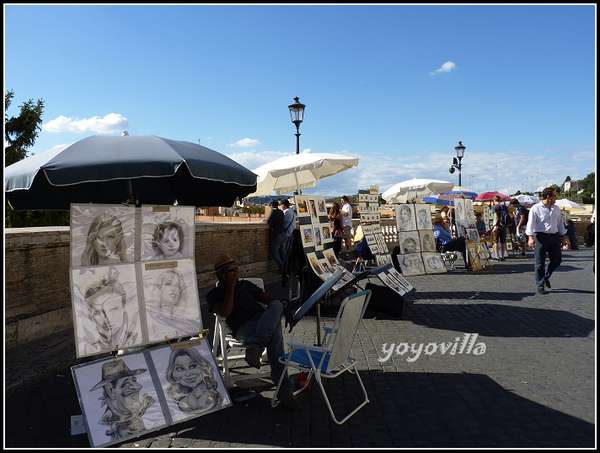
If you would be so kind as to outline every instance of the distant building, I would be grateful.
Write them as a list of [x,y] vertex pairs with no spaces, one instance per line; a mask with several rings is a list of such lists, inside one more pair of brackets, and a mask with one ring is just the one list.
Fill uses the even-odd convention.
[[576,192],[580,190],[580,186],[579,181],[574,180],[564,181],[563,192]]

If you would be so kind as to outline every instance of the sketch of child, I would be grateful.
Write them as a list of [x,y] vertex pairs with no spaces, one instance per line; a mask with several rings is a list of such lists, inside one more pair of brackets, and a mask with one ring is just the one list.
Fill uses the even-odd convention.
[[172,259],[183,258],[185,257],[182,251],[184,246],[184,233],[183,229],[178,223],[172,222],[168,222],[157,225],[153,235],[152,245],[153,249],[156,253],[153,259]]
[[169,363],[165,373],[166,380],[171,384],[167,389],[167,394],[175,401],[182,412],[191,412],[198,413],[208,411],[217,407],[223,402],[223,395],[218,392],[218,384],[215,378],[213,365],[194,348],[185,348],[172,351],[169,358]]
[[91,223],[88,231],[85,249],[81,258],[81,266],[89,266],[103,264],[110,264],[128,261],[126,253],[127,248],[121,221],[115,216],[109,213],[104,213],[97,216]]

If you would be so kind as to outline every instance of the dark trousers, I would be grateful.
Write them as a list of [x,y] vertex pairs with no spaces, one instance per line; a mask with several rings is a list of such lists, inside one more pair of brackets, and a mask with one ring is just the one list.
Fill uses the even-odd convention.
[[453,239],[449,242],[441,247],[443,252],[454,251],[462,252],[465,264],[465,268],[468,268],[468,257],[466,247],[466,239],[464,236],[460,236],[457,238]]
[[[539,288],[544,288],[544,278],[550,278],[554,270],[560,266],[562,260],[561,241],[561,237],[558,233],[554,234],[540,233],[534,233],[535,241],[534,255],[535,257],[535,276],[536,286]],[[546,256],[548,256],[549,261],[548,266],[545,266]]]

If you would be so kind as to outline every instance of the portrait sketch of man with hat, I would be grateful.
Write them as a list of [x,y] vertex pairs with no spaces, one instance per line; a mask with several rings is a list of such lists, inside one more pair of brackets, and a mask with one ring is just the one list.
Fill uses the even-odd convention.
[[148,372],[145,368],[130,369],[122,359],[106,361],[102,366],[102,379],[88,391],[93,392],[102,389],[101,407],[107,406],[104,413],[100,418],[98,424],[108,426],[104,434],[113,441],[122,440],[146,430],[146,426],[142,417],[146,413],[147,409],[155,403],[154,398],[146,392],[140,400],[140,393],[144,387],[137,380],[136,376]]

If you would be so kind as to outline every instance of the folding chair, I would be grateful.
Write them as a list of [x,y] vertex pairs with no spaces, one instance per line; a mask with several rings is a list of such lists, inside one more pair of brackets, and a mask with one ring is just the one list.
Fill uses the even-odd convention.
[[[268,378],[270,374],[265,372],[241,373],[241,369],[249,367],[247,365],[233,368],[231,365],[236,361],[245,359],[245,353],[231,354],[228,352],[234,348],[244,351],[244,347],[243,343],[233,337],[230,330],[226,324],[226,319],[215,313],[215,322],[212,353],[221,369],[225,386],[228,390],[233,387],[237,381],[260,378]],[[262,278],[241,278],[238,280],[248,280],[255,284],[264,291],[264,282]],[[262,358],[263,363],[267,361],[265,351]],[[238,372],[233,376],[232,371]]]
[[[322,346],[315,346],[291,342],[287,343],[290,348],[290,352],[279,358],[280,362],[286,366],[286,370],[290,367],[309,373],[309,380],[314,375],[324,397],[330,414],[334,422],[340,426],[365,405],[369,402],[366,390],[356,367],[356,360],[350,356],[357,331],[371,296],[371,290],[365,290],[346,297],[340,307],[326,343]],[[347,371],[356,376],[364,395],[364,400],[353,410],[340,420],[336,417],[322,382],[322,378],[333,379]],[[282,377],[279,382],[272,398],[271,404],[274,408],[278,404],[277,396],[283,379],[286,373],[282,373]],[[297,394],[304,390],[304,387],[294,392]]]
[[444,251],[443,245],[442,245],[440,240],[436,238],[436,247],[441,256],[442,261],[446,264],[449,263],[449,271],[454,270],[454,265],[458,257],[459,252],[453,251]]

